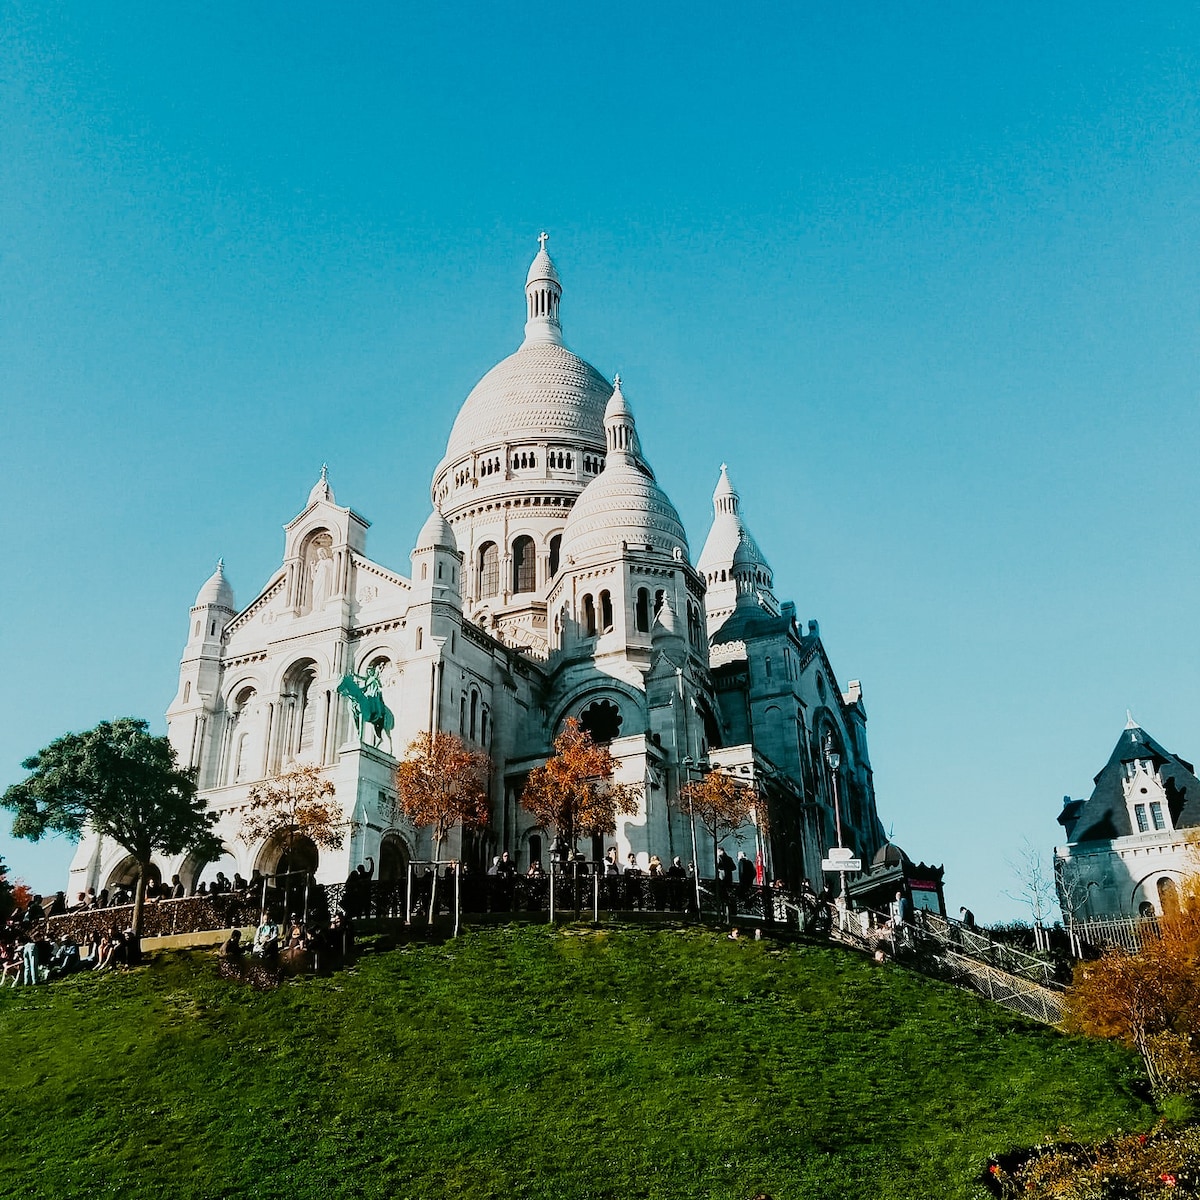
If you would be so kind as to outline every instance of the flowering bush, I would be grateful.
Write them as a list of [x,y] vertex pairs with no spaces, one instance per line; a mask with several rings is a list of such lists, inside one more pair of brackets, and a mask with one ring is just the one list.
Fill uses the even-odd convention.
[[1172,1129],[1161,1123],[1151,1134],[1120,1135],[1092,1145],[1066,1142],[1038,1146],[1029,1151],[993,1157],[983,1174],[983,1181],[997,1197],[1026,1197],[1032,1200],[1144,1200],[1149,1197],[1200,1196],[1200,1123]]

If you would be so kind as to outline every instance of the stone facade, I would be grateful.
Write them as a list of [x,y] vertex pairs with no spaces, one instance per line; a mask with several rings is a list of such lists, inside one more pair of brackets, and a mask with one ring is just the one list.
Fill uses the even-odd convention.
[[[429,835],[391,816],[394,760],[422,730],[449,730],[492,756],[493,823],[483,836],[455,839],[442,852],[481,867],[488,855],[507,848],[523,869],[533,857],[548,861],[549,832],[533,827],[518,800],[526,772],[545,759],[565,719],[574,716],[612,747],[620,778],[642,788],[642,804],[609,841],[625,854],[692,857],[691,831],[677,801],[680,787],[704,768],[728,769],[758,789],[771,820],[761,846],[768,874],[821,884],[820,859],[834,840],[833,791],[823,746],[838,750],[844,841],[868,862],[885,840],[876,810],[860,685],[838,686],[814,620],[801,627],[792,604],[775,601],[771,569],[743,523],[739,498],[723,466],[714,497],[714,522],[697,567],[693,567],[683,523],[653,475],[619,379],[614,386],[562,344],[561,281],[543,246],[527,275],[525,340],[517,352],[488,372],[464,402],[430,486],[433,511],[417,539],[408,576],[372,560],[366,551],[368,521],[337,502],[324,468],[302,511],[286,525],[282,564],[248,606],[238,607],[221,563],[191,608],[178,691],[167,712],[169,736],[182,763],[196,769],[203,796],[220,817],[219,832],[242,874],[279,868],[282,840],[243,841],[242,816],[251,786],[298,761],[318,762],[333,782],[351,833],[341,851],[309,855],[319,881],[339,881],[370,855],[386,876],[431,853]],[[345,673],[377,669],[395,724],[390,744],[361,743],[337,685]],[[121,850],[86,837],[71,868],[71,891],[110,886],[131,873]],[[205,864],[185,858],[159,865],[191,887]],[[740,843],[754,855],[755,833],[747,829]]]

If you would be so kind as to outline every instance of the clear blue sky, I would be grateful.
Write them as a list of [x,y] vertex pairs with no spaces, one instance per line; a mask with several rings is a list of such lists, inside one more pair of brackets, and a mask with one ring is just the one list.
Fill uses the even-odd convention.
[[[946,863],[948,899],[989,918],[1019,915],[1007,864],[1026,836],[1049,854],[1063,794],[1085,795],[1124,725],[1126,707],[1167,748],[1200,758],[1195,467],[1200,299],[1200,11],[1193,5],[561,5],[51,5],[7,2],[0,25],[0,444],[10,520],[0,592],[0,787],[21,778],[20,760],[62,732],[132,713],[163,729],[193,597],[221,554],[241,603],[249,603],[281,558],[282,533],[327,459],[338,498],[371,518],[370,553],[400,570],[429,507],[428,484],[460,402],[481,374],[520,342],[524,272],[544,227],[563,277],[566,341],[606,374],[620,369],[649,455],[700,551],[719,462],[728,460],[747,518],[802,619],[818,618],[839,679],[862,678],[881,815],[913,857]],[[71,847],[14,842],[2,817],[0,856],[40,889],[62,887]]]

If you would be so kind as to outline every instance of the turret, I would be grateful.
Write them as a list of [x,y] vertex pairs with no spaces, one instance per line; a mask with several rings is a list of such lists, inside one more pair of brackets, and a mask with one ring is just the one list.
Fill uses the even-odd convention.
[[224,630],[237,614],[233,590],[224,573],[224,562],[220,559],[213,573],[200,589],[189,615],[189,636],[182,657],[178,692],[168,711],[168,735],[180,762],[186,766],[199,766],[203,752],[208,719],[216,707],[220,681]]
[[414,589],[418,595],[427,594],[432,598],[442,600],[461,608],[461,573],[462,561],[453,530],[439,510],[435,508],[420,531],[411,555]]
[[549,343],[562,346],[562,332],[559,317],[559,310],[562,292],[561,284],[555,265],[544,247],[549,235],[543,232],[539,237],[540,248],[531,265],[526,279],[527,319],[525,330],[525,344]]
[[741,516],[740,497],[730,481],[726,465],[722,464],[719,479],[713,494],[713,522],[698,562],[698,569],[706,584],[706,610],[710,630],[715,630],[730,615],[740,595],[748,595],[761,607],[772,613],[779,611],[773,592],[773,572]]
[[202,586],[190,611],[190,623],[189,637],[184,658],[219,656],[221,651],[221,636],[226,625],[237,614],[233,590],[224,573],[223,558],[218,560],[215,571]]

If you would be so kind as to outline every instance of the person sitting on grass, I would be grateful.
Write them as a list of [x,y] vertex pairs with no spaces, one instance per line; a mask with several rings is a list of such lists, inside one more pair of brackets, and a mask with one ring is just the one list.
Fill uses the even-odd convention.
[[119,948],[120,938],[119,932],[114,928],[110,932],[103,934],[95,953],[95,960],[92,970],[99,972],[112,968],[115,963],[115,957]]
[[71,937],[65,935],[55,948],[51,956],[49,975],[51,979],[59,978],[79,970],[80,962],[78,946]]
[[12,976],[13,981],[12,986],[16,986],[23,968],[23,935],[19,933],[15,937],[0,940],[0,988]]
[[230,933],[229,937],[222,945],[220,952],[220,958],[236,963],[241,961],[244,949],[241,943],[241,931],[235,928]]
[[262,914],[262,920],[256,932],[252,952],[254,957],[267,962],[273,962],[278,958],[280,933],[279,927],[265,910]]
[[283,952],[283,959],[288,966],[295,970],[301,969],[307,965],[309,944],[308,934],[304,923],[293,914],[290,914],[286,934],[286,946]]

